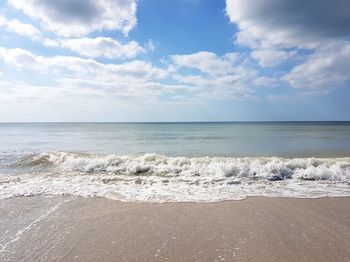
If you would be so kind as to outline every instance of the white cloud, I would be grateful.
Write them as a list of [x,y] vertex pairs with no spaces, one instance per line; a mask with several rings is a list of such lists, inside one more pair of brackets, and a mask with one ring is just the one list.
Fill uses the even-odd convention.
[[14,82],[0,81],[0,88],[2,92],[0,92],[0,103],[39,103],[55,103],[59,102],[68,104],[74,102],[81,101],[85,99],[101,99],[102,97],[106,97],[103,90],[95,89],[90,87],[78,88],[73,88],[69,85],[65,86],[66,85],[47,86],[49,85],[35,85],[27,83]]
[[287,51],[279,50],[267,50],[261,49],[263,50],[255,50],[251,52],[251,57],[258,61],[259,65],[263,67],[274,67],[278,65],[284,61],[290,58],[295,57],[296,53],[295,51],[285,52]]
[[236,36],[236,43],[253,48],[251,55],[262,67],[273,67],[288,59],[302,57],[301,49],[308,49],[309,54],[303,54],[305,62],[300,63],[301,59],[294,59],[295,67],[281,79],[286,81],[293,87],[311,90],[328,91],[340,85],[349,79],[348,49],[350,30],[350,2],[345,0],[310,0],[306,1],[298,0],[293,1],[289,0],[226,0],[226,12],[232,23],[237,24],[239,30]]
[[155,52],[154,51],[156,48],[156,42],[151,39],[149,39],[145,46],[146,49],[151,52]]
[[[0,47],[0,60],[31,75],[34,70],[36,77],[42,75],[51,82],[44,89],[48,91],[50,87],[55,89],[54,93],[58,100],[65,101],[63,96],[77,94],[86,88],[86,95],[80,95],[84,99],[90,99],[87,94],[93,94],[97,99],[102,97],[109,101],[116,99],[124,99],[132,101],[138,99],[143,102],[150,101],[157,102],[162,95],[167,95],[167,102],[180,95],[191,97],[191,101],[223,99],[254,99],[253,89],[249,88],[249,82],[257,76],[255,70],[239,65],[224,68],[226,73],[224,74],[213,71],[211,66],[205,66],[201,69],[209,73],[201,73],[197,76],[181,75],[170,65],[166,68],[157,67],[147,62],[138,60],[117,64],[112,63],[106,64],[98,62],[93,59],[68,56],[61,56],[47,57],[35,55],[24,49],[8,49]],[[26,97],[34,97],[35,91],[24,91],[16,85],[11,85],[11,94],[4,95],[2,90],[3,100],[22,100]],[[220,61],[233,63],[235,56],[230,54],[220,57],[215,57]],[[47,92],[43,92],[44,97],[39,94],[36,99],[45,100]],[[29,82],[25,85],[32,90],[35,85]]]
[[318,46],[323,42],[341,38],[348,37],[350,33],[350,14],[349,10],[350,6],[350,2],[345,0],[311,0],[305,1],[297,0],[293,1],[289,0],[226,0],[226,12],[232,22],[237,24],[240,31],[238,35],[238,42],[255,48],[257,44],[265,48],[297,47],[300,48],[314,48]]
[[62,40],[60,46],[68,48],[76,52],[81,55],[88,57],[101,57],[103,56],[107,58],[132,58],[145,51],[137,42],[133,41],[126,44],[122,44],[117,41],[107,37],[99,37],[95,38],[82,38]]
[[198,74],[185,75],[173,72],[172,76],[175,80],[183,84],[197,87],[198,91],[198,97],[206,100],[214,98],[219,99],[254,99],[254,95],[249,87],[249,83],[256,77],[256,71],[242,64],[237,65],[239,56],[235,53],[228,53],[220,57],[213,53],[209,52],[198,52],[198,53],[183,55],[175,55],[171,57],[175,65],[175,70],[181,69],[183,67],[199,70]]
[[151,81],[145,82],[141,81],[136,83],[125,81],[110,81],[101,79],[85,78],[63,78],[50,84],[42,85],[18,82],[0,81],[0,103],[46,103],[51,105],[59,103],[68,104],[82,102],[95,102],[104,104],[109,103],[138,103],[156,102],[159,97],[165,94],[177,96],[188,91],[188,87],[183,85],[169,85]]
[[189,87],[181,84],[168,84],[160,82],[168,75],[167,69],[156,67],[151,64],[144,61],[136,60],[130,62],[119,64],[104,64],[91,59],[67,56],[59,56],[49,57],[37,56],[26,50],[20,49],[7,49],[0,46],[0,60],[30,74],[35,71],[36,75],[42,75],[50,81],[45,86],[41,87],[26,81],[26,84],[19,84],[15,82],[8,82],[4,88],[0,89],[0,100],[6,102],[35,101],[56,101],[63,102],[68,101],[72,97],[81,100],[87,100],[91,101],[95,100],[104,99],[103,101],[114,101],[126,99],[131,102],[136,100],[144,102],[151,101],[155,102],[158,97],[167,94],[171,95],[175,94],[188,92]]
[[136,80],[143,79],[143,80],[152,78],[159,79],[163,78],[167,76],[167,70],[161,68],[155,67],[151,64],[144,61],[136,60],[121,64],[114,64],[112,63],[108,64],[100,63],[90,58],[82,58],[70,56],[59,56],[49,57],[37,56],[26,50],[17,48],[18,49],[7,49],[0,46],[0,59],[4,60],[7,63],[14,66],[19,69],[34,70],[43,72],[57,72],[54,70],[59,70],[63,72],[67,71],[82,75],[93,77],[97,76],[103,78],[107,77],[108,78],[120,77],[127,78],[133,78]]
[[30,68],[33,70],[40,70],[40,63],[38,63],[37,57],[36,57],[30,52],[26,50],[17,48],[15,49],[6,49],[2,47],[0,47],[0,58],[8,64],[10,64],[14,66],[19,69],[23,69]]
[[297,88],[322,90],[323,89],[330,90],[336,87],[342,83],[350,79],[350,42],[343,42],[345,43],[333,45],[323,49],[319,50],[314,54],[308,57],[305,63],[296,66],[288,73],[282,79],[288,82],[292,86]]
[[6,28],[5,29],[10,32],[13,32],[21,36],[24,36],[29,37],[35,40],[39,39],[41,34],[40,34],[39,30],[30,24],[23,23],[16,19],[10,19],[10,20],[6,18],[0,14],[0,27]]
[[212,75],[220,75],[225,74],[231,69],[233,64],[237,61],[238,57],[237,53],[229,53],[222,57],[219,57],[215,54],[211,52],[207,52],[203,51],[198,53],[183,55],[175,55],[171,56],[172,59],[176,67],[184,67],[197,69],[204,73]]
[[261,87],[273,87],[278,85],[278,79],[277,79],[273,77],[257,77],[259,78],[255,78],[252,83],[256,86]]
[[48,47],[60,47],[60,42],[56,40],[47,38],[43,38],[45,39],[42,39],[42,44]]
[[35,27],[31,24],[23,23],[16,19],[8,19],[3,16],[0,13],[0,27],[3,27],[6,31],[14,33],[18,35],[28,37],[35,41],[42,43],[44,46],[55,47],[59,47],[60,43],[56,40],[47,38],[44,38],[40,31]]
[[247,83],[256,77],[256,71],[252,69],[239,66],[240,67],[235,67],[230,70],[230,72],[224,75],[217,76],[203,75],[182,75],[176,74],[172,76],[181,83],[192,85],[200,87],[209,87],[214,88],[239,86],[240,87]]
[[16,8],[21,10],[27,15],[40,21],[46,30],[52,31],[61,36],[67,37],[82,36],[98,30],[119,30],[126,34],[136,26],[136,11],[137,7],[136,0],[57,0],[53,1],[45,0],[9,0],[9,3]]

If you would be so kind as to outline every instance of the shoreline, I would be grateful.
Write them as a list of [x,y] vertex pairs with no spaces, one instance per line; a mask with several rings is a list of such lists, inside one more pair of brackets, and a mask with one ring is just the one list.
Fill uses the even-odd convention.
[[239,202],[246,201],[250,199],[257,199],[261,198],[272,199],[285,199],[306,200],[317,200],[338,198],[343,199],[349,198],[350,202],[350,195],[337,195],[331,196],[327,195],[323,196],[308,197],[288,196],[271,196],[267,195],[247,196],[241,199],[229,199],[209,201],[161,201],[139,200],[140,201],[132,200],[125,200],[117,199],[101,196],[86,196],[66,194],[65,195],[47,194],[42,194],[40,195],[34,195],[26,196],[28,195],[20,196],[15,196],[7,198],[0,199],[0,203],[2,201],[19,199],[28,198],[61,198],[84,199],[91,199],[91,200],[95,199],[111,201],[126,204],[126,203],[131,204],[209,204],[217,204],[229,202]]
[[1,261],[350,261],[350,197],[327,197],[312,199],[290,198],[250,197],[240,201],[230,200],[209,203],[197,202],[165,203],[126,202],[101,198],[88,198],[68,196],[35,196],[31,197],[19,197],[0,200],[0,257]]

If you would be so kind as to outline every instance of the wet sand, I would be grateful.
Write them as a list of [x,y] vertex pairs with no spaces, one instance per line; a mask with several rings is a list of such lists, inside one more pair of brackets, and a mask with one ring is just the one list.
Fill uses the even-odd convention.
[[125,203],[99,198],[61,197],[21,197],[0,201],[0,261],[350,261],[350,198],[295,199],[287,198],[266,198],[262,197],[250,198],[240,201],[229,201],[217,203],[168,203],[164,204],[146,203]]

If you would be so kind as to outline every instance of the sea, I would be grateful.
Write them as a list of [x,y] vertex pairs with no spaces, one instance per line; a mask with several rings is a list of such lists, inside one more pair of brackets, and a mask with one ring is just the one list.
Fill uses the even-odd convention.
[[87,197],[100,197],[124,201],[159,202],[213,202],[227,200],[239,200],[254,196],[308,198],[350,196],[350,122],[201,122],[189,123],[0,123],[0,199],[23,196],[52,195],[69,195]]

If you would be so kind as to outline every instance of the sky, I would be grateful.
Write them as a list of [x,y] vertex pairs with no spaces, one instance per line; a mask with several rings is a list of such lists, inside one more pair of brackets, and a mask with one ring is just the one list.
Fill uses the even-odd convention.
[[258,121],[350,120],[350,1],[345,0],[139,0],[4,0],[0,2],[0,122],[43,121]]

